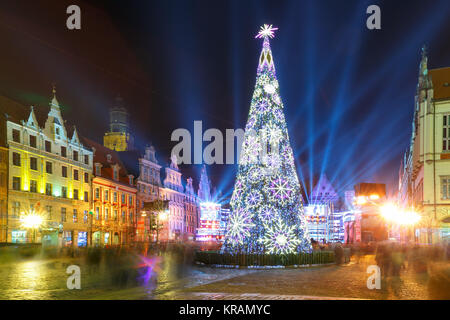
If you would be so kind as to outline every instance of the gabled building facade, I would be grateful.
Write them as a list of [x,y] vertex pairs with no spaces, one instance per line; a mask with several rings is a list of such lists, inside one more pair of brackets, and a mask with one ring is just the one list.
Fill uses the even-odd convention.
[[137,196],[137,190],[134,184],[134,176],[128,173],[116,152],[86,138],[83,138],[84,143],[92,149],[94,167],[92,183],[92,198],[90,235],[93,246],[103,247],[108,246],[129,245],[135,241],[136,228]]
[[450,68],[429,69],[426,49],[423,47],[414,106],[414,114],[410,146],[404,156],[399,177],[399,204],[408,209],[413,209],[421,214],[421,219],[415,230],[416,241],[423,243],[435,243],[445,239],[449,239],[450,225]]
[[[76,128],[67,127],[62,117],[60,106],[56,98],[56,93],[54,88],[49,111],[44,113],[43,108],[39,109],[40,120],[34,107],[28,109],[13,102],[3,99],[0,103],[0,108],[7,113],[6,128],[6,143],[8,147],[8,209],[6,215],[6,219],[2,219],[3,229],[6,235],[6,242],[17,243],[42,242],[43,245],[58,246],[87,246],[89,200],[91,196],[90,189],[90,180],[92,172],[92,152],[80,142]],[[29,215],[39,215],[42,219],[42,224],[32,230],[23,227],[23,219]]]

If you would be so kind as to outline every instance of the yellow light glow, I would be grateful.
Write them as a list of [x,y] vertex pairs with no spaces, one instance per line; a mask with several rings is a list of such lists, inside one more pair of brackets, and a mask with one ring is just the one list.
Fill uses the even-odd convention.
[[367,200],[365,196],[358,196],[356,199],[356,204],[358,205],[362,205],[367,203]]
[[378,194],[373,194],[369,196],[369,199],[372,200],[378,200],[380,198]]
[[162,221],[166,221],[168,219],[168,215],[167,211],[163,211],[165,212],[161,212],[159,215],[159,220]]
[[41,225],[43,221],[42,217],[36,214],[29,214],[21,218],[23,228],[30,228],[32,229],[37,228]]
[[419,214],[413,211],[405,211],[400,209],[393,204],[386,204],[380,208],[381,214],[386,221],[396,224],[401,225],[413,225],[417,223],[421,218]]
[[384,216],[382,217],[389,221],[393,221],[400,211],[398,209],[394,204],[388,203],[384,205],[380,208],[381,215]]

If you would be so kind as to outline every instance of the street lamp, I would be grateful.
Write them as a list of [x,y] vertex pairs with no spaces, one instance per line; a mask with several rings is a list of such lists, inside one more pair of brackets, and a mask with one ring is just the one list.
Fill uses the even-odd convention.
[[413,225],[417,223],[421,218],[419,214],[412,210],[408,211],[402,210],[394,205],[392,204],[386,204],[379,209],[382,215],[386,220],[395,224],[402,225]]
[[156,241],[158,244],[159,240],[159,230],[161,226],[162,229],[162,225],[160,226],[160,221],[163,222],[168,220],[169,214],[169,210],[167,209],[168,210],[157,212],[156,215],[156,229],[157,237]]
[[401,230],[405,228],[413,226],[420,221],[421,217],[418,213],[413,210],[403,210],[391,203],[388,203],[380,207],[380,212],[383,218],[388,222],[394,225],[399,227]]
[[37,242],[36,241],[36,229],[37,229],[41,226],[43,222],[43,218],[40,215],[36,214],[33,210],[33,212],[28,214],[21,217],[22,226],[27,229],[31,229],[33,232],[33,243]]

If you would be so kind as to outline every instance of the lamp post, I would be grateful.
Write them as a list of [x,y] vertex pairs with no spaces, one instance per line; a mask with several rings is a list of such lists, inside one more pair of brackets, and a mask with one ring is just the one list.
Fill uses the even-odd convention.
[[22,226],[27,229],[31,229],[33,235],[32,238],[32,243],[36,243],[36,229],[37,229],[41,226],[43,222],[43,218],[40,215],[36,214],[33,210],[33,212],[22,217],[21,222],[22,220]]
[[382,217],[388,222],[398,227],[400,231],[400,237],[402,236],[401,234],[405,229],[410,227],[414,228],[414,225],[422,218],[417,212],[415,212],[413,208],[410,210],[403,210],[394,205],[395,204],[387,203],[381,207],[380,210]]
[[157,235],[156,242],[159,243],[159,229],[163,227],[163,225],[160,225],[160,221],[163,222],[167,220],[168,218],[168,212],[170,210],[164,210],[166,211],[161,211],[156,213],[156,231]]

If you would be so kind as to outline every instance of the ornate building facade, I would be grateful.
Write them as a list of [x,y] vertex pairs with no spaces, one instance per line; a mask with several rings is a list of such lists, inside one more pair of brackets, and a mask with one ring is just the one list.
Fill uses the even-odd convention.
[[413,125],[410,146],[403,158],[400,170],[398,200],[403,207],[413,209],[421,214],[421,219],[415,230],[416,241],[423,243],[435,243],[444,239],[449,239],[450,231],[450,113],[450,68],[428,69],[427,49],[423,48],[419,71],[418,81],[415,99]]
[[[6,137],[8,150],[8,208],[6,216],[6,242],[17,243],[41,242],[45,245],[87,246],[89,200],[91,196],[90,189],[90,180],[92,169],[92,153],[80,142],[76,128],[66,126],[61,114],[60,106],[56,98],[54,89],[49,111],[45,113],[43,107],[36,110],[33,106],[27,111],[25,107],[6,99],[0,100],[0,107],[7,112],[6,129]],[[30,216],[39,216],[42,222],[31,229],[24,227],[23,220]]]
[[116,152],[92,141],[86,138],[83,138],[84,143],[92,149],[94,167],[92,183],[92,200],[90,233],[93,246],[112,246],[130,244],[135,241],[137,202],[137,190],[134,184],[134,176],[128,173]]
[[170,165],[165,168],[165,178],[163,184],[164,188],[161,189],[161,196],[162,200],[169,200],[169,215],[166,223],[164,226],[162,236],[162,240],[172,241],[173,240],[182,240],[184,231],[186,227],[185,214],[185,198],[184,189],[182,183],[182,174],[179,168],[178,168],[176,156],[172,156]]
[[195,240],[196,232],[199,222],[199,205],[198,198],[195,193],[193,185],[193,180],[190,176],[187,180],[185,191],[185,221],[184,240],[191,241]]
[[0,144],[0,243],[7,242],[7,207],[8,185],[8,149]]

